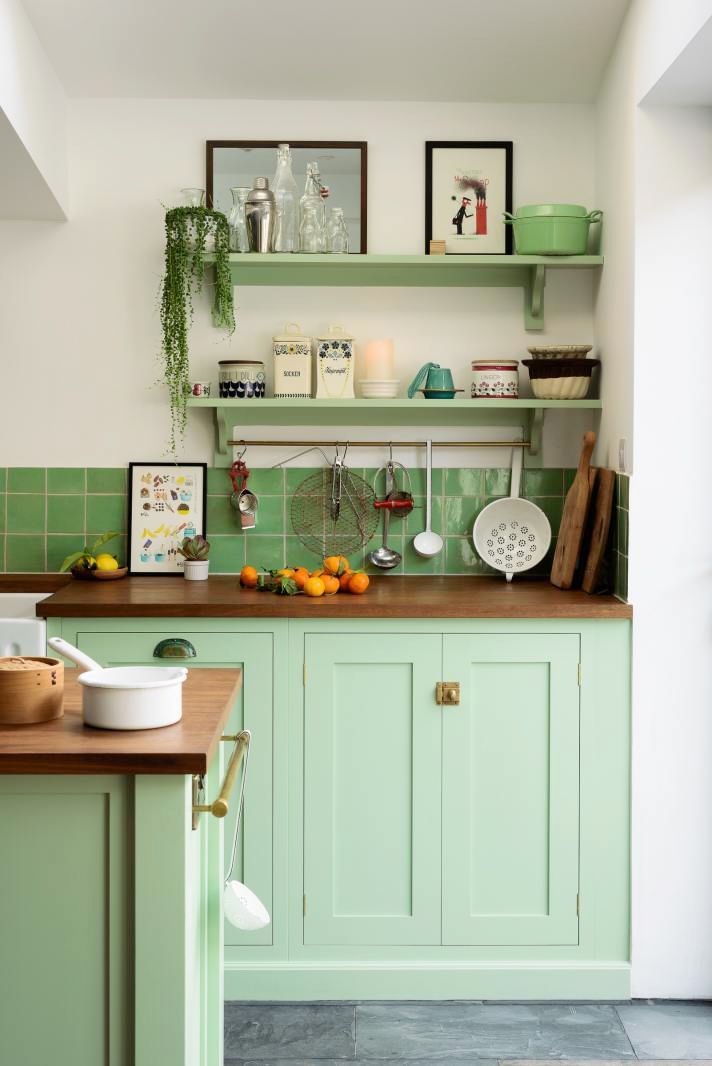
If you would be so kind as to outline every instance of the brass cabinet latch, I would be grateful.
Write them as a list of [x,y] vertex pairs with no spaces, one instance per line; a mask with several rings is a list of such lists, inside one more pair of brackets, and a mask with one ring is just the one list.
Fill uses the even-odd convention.
[[436,704],[451,706],[460,704],[460,683],[456,682],[447,681],[436,683]]

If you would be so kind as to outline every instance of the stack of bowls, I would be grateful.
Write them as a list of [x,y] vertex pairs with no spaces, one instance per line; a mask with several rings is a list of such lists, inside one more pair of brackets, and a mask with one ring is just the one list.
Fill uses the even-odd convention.
[[359,384],[362,397],[368,399],[374,399],[381,398],[388,399],[397,397],[400,379],[386,379],[382,380],[370,379],[360,379]]
[[560,345],[533,347],[527,349],[533,358],[522,361],[529,371],[533,395],[539,399],[550,399],[573,400],[586,398],[589,390],[593,369],[600,364],[600,360],[585,358],[592,349],[592,345]]

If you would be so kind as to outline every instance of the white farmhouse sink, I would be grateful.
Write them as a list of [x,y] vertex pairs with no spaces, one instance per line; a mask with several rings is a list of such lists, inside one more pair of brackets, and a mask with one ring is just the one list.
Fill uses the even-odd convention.
[[51,593],[0,593],[0,656],[25,655],[46,655],[46,622],[35,616],[35,604],[48,597]]

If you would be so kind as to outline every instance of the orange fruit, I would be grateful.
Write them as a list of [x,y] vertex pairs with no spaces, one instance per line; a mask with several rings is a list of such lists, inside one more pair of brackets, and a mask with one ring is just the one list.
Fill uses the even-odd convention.
[[242,568],[239,577],[240,583],[243,587],[250,588],[254,588],[257,586],[258,578],[258,571],[253,567],[248,565]]
[[303,590],[306,582],[310,576],[309,571],[304,567],[297,567],[294,572],[293,578],[299,589]]
[[314,597],[324,596],[325,588],[324,582],[318,577],[311,576],[310,578],[306,580],[303,591],[307,596]]
[[340,587],[339,579],[335,576],[330,574],[324,574],[321,578],[325,590],[325,594],[332,595],[338,592]]
[[290,578],[294,576],[295,571],[290,568],[282,568],[276,571],[276,576],[280,578]]
[[319,578],[320,577],[324,574],[324,570],[322,567],[311,572],[310,576]]
[[348,591],[348,585],[350,580],[353,575],[353,571],[347,570],[338,578],[341,592]]
[[348,592],[355,594],[360,594],[365,593],[370,583],[368,575],[360,572],[352,575],[348,584]]
[[341,555],[337,555],[328,557],[324,559],[324,569],[329,573],[335,576],[339,577],[345,572],[350,570],[349,560],[345,557]]

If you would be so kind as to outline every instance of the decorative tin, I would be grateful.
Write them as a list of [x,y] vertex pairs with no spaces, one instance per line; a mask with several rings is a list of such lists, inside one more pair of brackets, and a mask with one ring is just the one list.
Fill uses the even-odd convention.
[[354,339],[346,335],[341,326],[330,326],[326,336],[317,337],[317,359],[316,363],[317,385],[316,399],[354,399]]
[[519,389],[518,366],[518,360],[499,359],[495,358],[476,360],[472,362],[472,370],[473,378],[471,388],[471,398],[518,398]]
[[290,322],[285,325],[284,334],[273,337],[274,377],[274,398],[310,398],[312,393],[311,383],[312,363],[312,339],[301,334],[300,324]]
[[226,360],[219,362],[219,392],[220,398],[257,399],[265,397],[266,381],[263,362],[254,360]]

